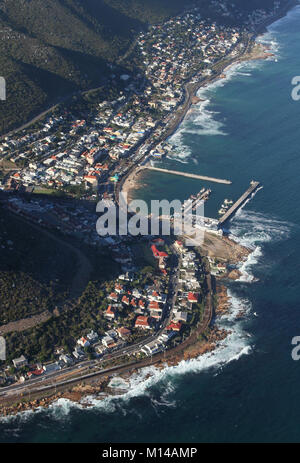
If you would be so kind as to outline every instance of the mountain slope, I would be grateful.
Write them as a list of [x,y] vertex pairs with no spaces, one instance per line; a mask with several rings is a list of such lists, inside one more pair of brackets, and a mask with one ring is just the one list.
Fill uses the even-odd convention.
[[[191,5],[201,6],[203,17],[218,13],[218,1],[210,0],[190,0],[189,4],[184,0],[1,0],[0,5],[0,59],[1,75],[7,80],[7,102],[0,102],[0,132],[5,132],[9,129],[24,122],[48,104],[76,91],[101,85],[110,73],[109,63],[114,63],[125,51],[133,40],[134,35],[148,24],[160,21]],[[254,0],[247,2],[240,0],[232,0],[228,3],[236,6],[239,12],[249,11],[254,7],[273,4],[273,0]]]

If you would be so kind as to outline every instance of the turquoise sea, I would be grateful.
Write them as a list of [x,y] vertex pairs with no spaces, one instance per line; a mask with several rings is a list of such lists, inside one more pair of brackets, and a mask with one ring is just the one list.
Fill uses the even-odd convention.
[[[264,185],[236,216],[230,226],[230,230],[239,241],[252,247],[253,252],[242,268],[241,280],[230,284],[231,314],[217,323],[231,329],[231,334],[215,352],[162,371],[151,368],[131,377],[131,387],[125,395],[106,398],[102,401],[93,399],[94,406],[89,410],[61,399],[47,410],[39,410],[0,420],[0,442],[255,442],[277,442],[300,441],[300,363],[291,359],[291,339],[300,334],[300,202],[299,178],[300,170],[300,102],[291,100],[292,78],[300,74],[300,6],[289,12],[286,17],[273,24],[259,40],[267,44],[276,56],[268,61],[255,61],[234,66],[226,73],[228,77],[199,92],[199,96],[206,100],[193,108],[172,139],[177,152],[157,164],[162,166],[232,180],[232,186],[210,185],[214,193],[206,208],[206,215],[215,216],[224,197],[235,199],[246,189],[251,178],[259,181]],[[143,179],[143,186],[137,196],[148,199],[185,199],[202,188],[198,181],[149,172]],[[241,308],[246,311],[243,321],[234,320]]]

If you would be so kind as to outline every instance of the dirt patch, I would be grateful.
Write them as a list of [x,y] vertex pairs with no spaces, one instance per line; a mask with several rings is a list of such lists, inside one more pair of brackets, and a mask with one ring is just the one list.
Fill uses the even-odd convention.
[[234,241],[227,237],[223,236],[216,235],[211,233],[205,232],[204,242],[201,246],[201,251],[204,255],[221,260],[228,263],[232,264],[236,264],[240,262],[245,260],[252,251],[247,248],[240,245]]
[[0,326],[0,334],[2,335],[17,331],[18,332],[24,331],[28,329],[33,328],[37,325],[43,323],[44,323],[49,320],[52,316],[50,312],[49,311],[45,311],[41,313],[27,318],[26,318]]

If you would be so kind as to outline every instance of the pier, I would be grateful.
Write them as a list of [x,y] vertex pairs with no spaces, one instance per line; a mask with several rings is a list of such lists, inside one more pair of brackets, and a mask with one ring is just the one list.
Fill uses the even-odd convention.
[[226,221],[230,219],[236,212],[245,202],[257,189],[260,185],[260,183],[256,181],[251,181],[250,185],[246,192],[235,202],[232,206],[219,220],[219,227],[223,225]]
[[146,169],[163,173],[182,176],[184,177],[196,179],[206,181],[223,184],[227,184],[228,185],[233,183],[229,180],[221,179],[189,173],[172,170],[159,168],[158,167],[154,167],[150,165],[143,165],[145,166],[140,166],[140,169]]
[[187,215],[188,214],[192,214],[194,209],[195,209],[208,198],[211,192],[211,190],[209,190],[205,189],[203,193],[199,193],[195,199],[184,209],[184,213]]

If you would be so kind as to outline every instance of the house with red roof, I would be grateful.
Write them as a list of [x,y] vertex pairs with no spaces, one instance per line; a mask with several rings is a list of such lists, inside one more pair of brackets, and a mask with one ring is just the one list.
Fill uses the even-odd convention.
[[157,320],[160,320],[162,315],[162,311],[161,310],[157,311],[155,310],[151,310],[150,313],[151,317]]
[[130,304],[133,308],[137,308],[137,302],[135,298],[132,298],[130,302]]
[[135,322],[135,328],[148,329],[150,329],[151,328],[149,324],[149,317],[145,316],[138,316]]
[[115,289],[116,293],[120,294],[121,293],[123,292],[123,286],[117,283],[115,285]]
[[161,311],[161,308],[158,302],[156,301],[151,301],[148,306],[148,309],[151,310],[157,311]]
[[152,246],[151,244],[151,249],[154,257],[157,258],[159,257],[159,252],[154,244]]
[[173,331],[180,332],[180,331],[182,327],[182,323],[180,321],[176,322],[174,322],[172,321],[166,328],[166,330],[171,331]]
[[128,338],[131,334],[131,330],[130,330],[125,327],[121,327],[116,330],[120,338],[123,339],[123,340]]
[[161,301],[161,297],[158,293],[157,291],[153,291],[151,295],[149,296],[149,300],[152,301],[159,301],[157,302]]
[[109,305],[106,311],[105,316],[106,318],[110,320],[114,320],[116,316],[116,309],[110,305]]
[[155,244],[152,244],[151,249],[154,257],[159,260],[159,268],[163,274],[163,275],[167,275],[165,259],[168,258],[168,254],[167,253],[163,251],[159,251],[156,247]]
[[151,249],[154,257],[158,259],[158,258],[163,257],[168,257],[168,254],[167,253],[163,251],[159,251],[154,244],[152,246],[151,244]]
[[198,301],[198,296],[195,294],[191,292],[189,292],[188,295],[188,301],[192,303],[197,303]]
[[91,185],[96,185],[98,181],[98,176],[96,175],[86,175],[85,174],[84,179],[87,183],[93,184]]
[[122,303],[126,305],[129,305],[130,301],[129,303],[129,298],[128,297],[124,295],[122,298]]
[[168,258],[168,254],[166,252],[162,251],[163,252],[159,252],[159,258],[163,258],[161,257],[165,258]]
[[84,337],[81,338],[76,342],[83,347],[87,347],[90,346],[90,342]]
[[138,304],[140,309],[144,310],[145,308],[145,302],[143,300],[139,300]]

